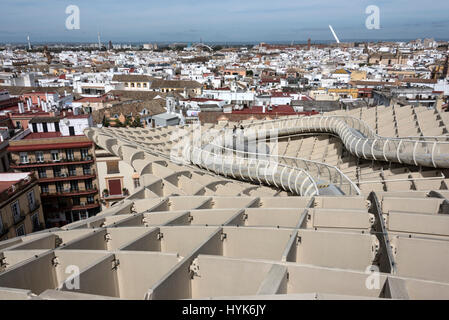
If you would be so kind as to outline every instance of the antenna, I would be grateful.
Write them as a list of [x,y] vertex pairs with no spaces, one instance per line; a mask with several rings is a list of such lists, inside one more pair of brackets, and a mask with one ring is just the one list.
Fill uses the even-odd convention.
[[98,44],[100,51],[101,49],[101,41],[100,32],[98,32]]
[[330,24],[329,27],[337,43],[340,44],[340,42],[334,30]]

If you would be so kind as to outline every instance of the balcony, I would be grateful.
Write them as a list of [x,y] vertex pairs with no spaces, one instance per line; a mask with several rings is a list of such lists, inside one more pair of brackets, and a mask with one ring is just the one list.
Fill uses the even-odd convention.
[[21,211],[19,216],[14,215],[13,219],[14,221],[14,225],[16,225],[24,221],[26,217],[26,215],[24,211],[23,210]]
[[108,201],[113,200],[121,199],[126,197],[129,196],[129,191],[125,188],[122,189],[122,194],[118,194],[112,195],[110,194],[108,189],[104,189],[103,192],[103,199]]
[[39,201],[35,201],[30,207],[30,213],[32,213],[38,209],[40,208],[41,203]]
[[91,174],[86,174],[85,170],[80,175],[76,175],[76,172],[68,173],[61,173],[57,175],[55,173],[54,177],[50,177],[40,178],[39,181],[40,183],[49,182],[62,181],[79,180],[94,179],[96,176],[96,172],[94,169],[90,170]]
[[61,196],[65,197],[67,196],[72,197],[70,196],[85,195],[94,194],[98,193],[98,190],[95,186],[91,189],[80,188],[77,190],[72,190],[69,188],[60,189],[52,190],[48,190],[48,192],[42,192],[41,197],[56,197]]
[[56,207],[48,208],[45,210],[47,214],[49,214],[63,212],[75,210],[87,210],[96,208],[101,206],[98,199],[91,203],[87,203],[73,204],[69,202],[64,203],[62,204],[58,204],[58,206]]
[[42,224],[38,223],[40,224],[33,224],[32,232],[36,232],[44,230],[45,228]]
[[74,164],[85,164],[94,162],[93,157],[86,157],[86,159],[78,158],[74,158],[73,162],[68,159],[61,159],[57,161],[49,160],[42,162],[34,162],[22,163],[19,161],[11,161],[10,166],[10,167],[14,169],[23,168],[30,168],[43,167],[58,166]]
[[2,228],[0,228],[0,238],[7,234],[9,231],[9,226],[5,223],[4,222]]

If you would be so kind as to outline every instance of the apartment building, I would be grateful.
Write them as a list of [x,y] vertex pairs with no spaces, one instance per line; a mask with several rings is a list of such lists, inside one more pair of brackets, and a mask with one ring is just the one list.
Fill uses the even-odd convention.
[[37,178],[35,174],[30,172],[25,172],[21,173],[0,173],[0,241],[12,238],[18,236],[23,236],[43,229],[44,225],[44,218],[41,203],[40,192]]
[[153,79],[152,77],[144,75],[137,75],[124,74],[120,75],[114,75],[112,81],[114,82],[118,82],[123,84],[125,90],[149,90]]
[[141,187],[140,180],[140,176],[134,169],[134,168],[127,163],[123,161],[118,157],[103,149],[99,149],[95,150],[98,179],[98,183],[101,194],[101,201],[106,208],[123,199]]
[[[81,130],[86,127],[81,121],[87,117],[81,115],[63,119],[40,117],[35,118],[30,121],[30,127],[19,137],[10,141],[9,147],[11,168],[17,171],[32,171],[36,173],[39,183],[43,209],[45,213],[45,219],[47,227],[61,226],[71,222],[81,220],[95,215],[101,210],[97,180],[94,144],[83,135]],[[67,128],[56,124],[74,124]],[[46,131],[42,131],[45,126]]]

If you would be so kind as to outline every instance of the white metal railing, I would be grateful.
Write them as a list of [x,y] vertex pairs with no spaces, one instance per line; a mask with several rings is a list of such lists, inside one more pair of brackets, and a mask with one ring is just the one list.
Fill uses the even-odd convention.
[[[271,160],[259,159],[259,154],[246,152],[239,154],[234,154],[232,149],[228,149],[231,153],[227,152],[211,152],[203,148],[187,145],[183,150],[183,159],[209,171],[225,176],[261,184],[262,183],[282,189],[301,196],[310,196],[319,195],[319,191],[317,183],[307,171],[299,167],[291,166]],[[226,151],[227,148],[221,147],[221,151]]]
[[338,188],[344,195],[360,195],[361,191],[354,182],[349,179],[341,170],[336,167],[321,162],[298,158],[285,156],[281,156],[264,153],[253,153],[234,149],[211,143],[208,144],[214,155],[220,157],[224,155],[233,155],[238,158],[251,159],[255,159],[259,157],[264,158],[268,158],[271,163],[276,163],[280,166],[285,166],[289,168],[295,168],[307,172],[310,177],[315,181],[315,184],[331,184]]
[[[297,167],[288,166],[288,165],[269,160],[257,159],[257,154],[247,155],[245,157],[220,155],[209,151],[204,148],[187,145],[182,147],[182,161],[186,161],[214,173],[225,176],[252,182],[260,184],[265,183],[270,186],[274,186],[297,195],[306,196],[312,196],[319,195],[319,191],[317,183],[307,171]],[[103,131],[102,134],[131,145],[133,141],[129,139],[112,135]],[[142,150],[167,158],[167,156],[149,148],[139,146]]]
[[[402,163],[411,165],[441,168],[449,168],[449,136],[428,137],[393,138],[378,136],[364,121],[351,116],[322,116],[300,117],[286,118],[261,122],[255,122],[246,124],[246,128],[275,128],[279,130],[279,136],[284,136],[307,132],[327,132],[337,134],[340,138],[347,149],[353,154],[360,158],[371,160]],[[245,135],[249,139],[255,139],[255,137]]]

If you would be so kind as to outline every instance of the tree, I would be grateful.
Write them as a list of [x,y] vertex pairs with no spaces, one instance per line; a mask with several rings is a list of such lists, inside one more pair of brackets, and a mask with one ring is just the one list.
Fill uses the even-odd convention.
[[115,127],[122,127],[123,125],[117,117],[114,121],[115,123]]
[[131,118],[130,117],[126,117],[126,119],[124,125],[126,127],[130,127],[132,124]]
[[104,127],[108,127],[110,126],[110,122],[108,118],[107,117],[103,117],[103,121],[102,123]]
[[142,127],[142,124],[139,116],[136,116],[136,117],[132,123],[132,127]]

